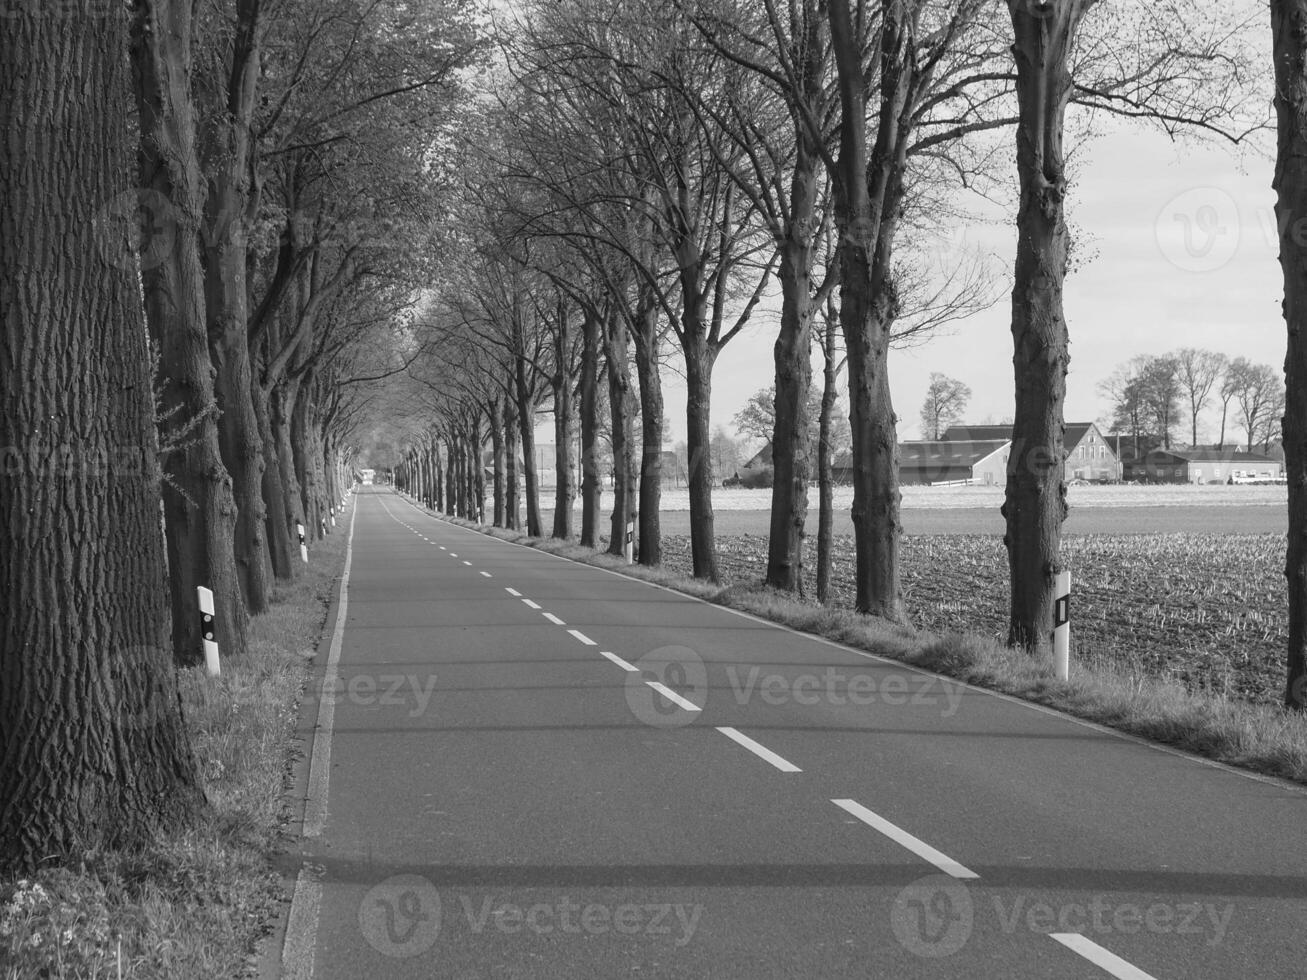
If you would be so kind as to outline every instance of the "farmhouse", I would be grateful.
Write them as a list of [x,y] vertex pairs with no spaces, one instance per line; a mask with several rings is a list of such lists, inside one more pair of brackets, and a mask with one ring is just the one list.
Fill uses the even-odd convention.
[[[1002,485],[1006,480],[1009,439],[992,440],[903,442],[899,448],[900,459],[899,480],[902,485],[915,485],[964,482]],[[853,479],[852,454],[842,454],[833,461],[833,475],[836,482],[847,483]]]
[[[1093,422],[1081,423],[1066,423],[1064,442],[1066,457],[1064,467],[1064,479],[1068,481],[1077,479],[1101,482],[1116,481],[1122,478],[1121,463],[1109,442]],[[1003,439],[1009,441],[1012,437],[1012,425],[976,426],[950,426],[942,435],[942,441],[951,442]]]
[[1155,483],[1205,483],[1276,482],[1284,479],[1284,467],[1282,462],[1261,454],[1240,451],[1232,446],[1220,449],[1202,448],[1167,450],[1156,449],[1140,459],[1127,461],[1124,465],[1124,479],[1132,481]]

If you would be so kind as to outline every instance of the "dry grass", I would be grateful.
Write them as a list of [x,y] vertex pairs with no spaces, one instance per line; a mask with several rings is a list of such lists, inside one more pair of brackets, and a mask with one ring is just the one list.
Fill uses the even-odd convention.
[[573,559],[609,568],[859,649],[926,669],[1242,768],[1307,784],[1307,717],[1270,704],[1260,704],[1214,692],[1191,689],[1171,677],[1157,675],[1137,663],[1110,656],[1080,658],[1067,682],[1056,679],[1051,664],[1006,647],[989,636],[903,627],[837,607],[824,607],[761,586],[736,584],[723,587],[697,580],[669,567],[646,569],[578,545],[455,521],[459,524]]
[[251,623],[251,654],[242,661],[224,660],[221,679],[210,678],[200,670],[183,671],[181,686],[186,720],[202,771],[211,808],[181,835],[159,837],[143,850],[88,853],[77,866],[51,867],[28,879],[0,881],[0,978],[234,978],[253,971],[253,951],[282,898],[280,878],[269,868],[267,856],[279,839],[285,819],[283,792],[290,769],[289,748],[306,670],[321,633],[331,589],[343,562],[346,535],[342,530],[321,543],[306,574],[277,593],[272,611]]

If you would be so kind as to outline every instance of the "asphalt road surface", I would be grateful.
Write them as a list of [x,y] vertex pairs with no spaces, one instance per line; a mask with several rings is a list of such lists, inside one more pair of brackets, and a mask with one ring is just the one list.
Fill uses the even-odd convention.
[[832,645],[618,575],[496,540],[438,519],[382,487],[357,495],[345,613],[330,662],[317,664],[323,699],[308,706],[315,728],[300,873],[284,952],[285,975],[327,978],[905,978],[1284,978],[1307,976],[1307,792],[1152,747],[1040,709]]

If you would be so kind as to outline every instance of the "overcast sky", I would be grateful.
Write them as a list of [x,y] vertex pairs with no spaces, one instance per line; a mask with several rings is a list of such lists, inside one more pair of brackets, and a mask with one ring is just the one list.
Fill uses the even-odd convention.
[[[1081,151],[1069,216],[1092,259],[1067,280],[1065,305],[1072,344],[1066,415],[1069,421],[1100,420],[1110,411],[1095,387],[1118,364],[1139,353],[1159,354],[1183,346],[1204,347],[1282,367],[1285,345],[1269,160],[1213,147],[1174,144],[1161,134],[1135,132],[1101,137]],[[918,415],[931,371],[939,371],[964,381],[973,391],[967,422],[998,421],[1012,415],[1010,303],[1006,295],[995,307],[955,326],[923,347],[890,355],[891,386],[902,438],[920,438]],[[713,420],[732,430],[731,419],[751,394],[771,381],[774,319],[768,318],[726,346],[714,373]],[[951,230],[952,238],[981,246],[1002,270],[1011,270],[1015,240],[1014,215],[995,214],[995,220]],[[667,405],[675,440],[684,439],[684,387],[668,376]],[[1217,419],[1206,425],[1213,439]]]

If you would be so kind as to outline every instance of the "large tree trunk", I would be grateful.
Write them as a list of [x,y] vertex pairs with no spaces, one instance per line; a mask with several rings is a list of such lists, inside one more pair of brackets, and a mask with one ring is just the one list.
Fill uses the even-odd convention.
[[[794,109],[796,153],[791,181],[790,204],[781,251],[780,275],[782,299],[780,332],[774,348],[775,377],[775,424],[772,439],[773,488],[766,583],[781,590],[803,591],[802,563],[808,503],[807,490],[811,475],[810,421],[807,417],[808,391],[811,381],[811,332],[814,313],[812,281],[815,231],[818,223],[817,172],[821,160],[806,122]],[[815,9],[804,8],[802,57],[798,64],[804,98],[810,106],[821,102],[823,83],[820,17]]]
[[804,532],[808,507],[807,490],[811,472],[807,399],[811,382],[812,258],[811,226],[815,207],[815,167],[810,164],[805,171],[796,171],[792,181],[793,217],[781,248],[780,278],[782,291],[781,326],[774,348],[775,382],[774,429],[772,437],[773,481],[766,584],[787,591],[801,591]]
[[701,332],[687,329],[687,346],[685,353],[687,392],[687,447],[690,460],[689,495],[692,565],[693,576],[716,583],[719,579],[715,551],[714,518],[712,507],[712,483],[710,416],[711,406],[711,380],[716,351],[708,342],[694,340]]
[[[294,451],[292,437],[292,418],[300,396],[298,381],[287,381],[277,386],[271,394],[271,417],[276,460],[279,467],[289,535],[294,529],[295,524],[303,522],[302,494],[295,468]],[[340,499],[339,486],[332,498],[334,504],[339,504]]]
[[136,14],[132,45],[141,133],[139,152],[142,185],[164,213],[150,213],[151,220],[167,220],[173,225],[159,243],[150,239],[142,273],[148,323],[158,354],[162,389],[161,410],[168,431],[184,432],[180,446],[165,455],[163,491],[172,615],[173,654],[178,665],[195,666],[204,660],[196,591],[202,585],[214,592],[214,634],[223,656],[242,656],[246,650],[248,616],[239,581],[233,545],[237,511],[229,476],[222,462],[205,323],[203,270],[200,261],[198,232],[202,219],[204,191],[196,147],[195,113],[190,86],[191,7],[187,4],[141,4]]
[[823,333],[823,348],[824,364],[818,452],[819,507],[818,524],[816,586],[816,596],[819,603],[826,604],[830,602],[830,581],[833,558],[833,471],[832,459],[833,416],[837,395],[837,365],[835,361],[835,337],[838,318],[833,308],[833,302],[828,300]]
[[1062,146],[1063,117],[1072,87],[1067,58],[1086,3],[1074,0],[1035,10],[1022,0],[1008,0],[1014,31],[1018,105],[1017,154],[1020,194],[1012,318],[1015,389],[1014,427],[1004,506],[1011,589],[1009,643],[1039,656],[1052,654],[1056,575],[1061,569],[1059,553],[1061,526],[1067,513],[1063,458],[1065,380],[1069,358],[1067,327],[1063,313],[1063,284],[1066,273],[1069,235],[1063,214],[1067,187]]
[[634,449],[633,418],[635,403],[629,372],[627,330],[616,314],[609,316],[604,333],[610,405],[614,475],[614,499],[608,553],[619,556],[623,554],[627,525],[633,520],[633,509],[638,476]]
[[582,512],[581,545],[597,549],[601,514],[602,475],[598,456],[598,378],[602,323],[596,311],[587,308],[585,312],[583,346],[580,380],[580,420],[581,442]]
[[513,398],[505,397],[503,409],[503,422],[505,434],[506,471],[505,512],[505,528],[520,531],[520,510],[518,466],[519,449],[516,404]]
[[492,442],[493,464],[493,525],[497,527],[505,527],[505,500],[504,496],[505,444],[502,417],[497,404],[493,403],[488,408],[488,425]]
[[1288,542],[1286,568],[1289,613],[1286,685],[1284,699],[1286,707],[1300,712],[1307,708],[1307,245],[1292,231],[1298,218],[1307,213],[1307,0],[1272,0],[1271,7],[1276,89],[1275,101],[1279,133],[1275,179],[1277,224],[1282,230],[1279,244],[1285,296],[1283,307],[1288,336],[1286,361],[1286,402],[1283,420],[1283,442],[1288,483]]
[[527,377],[526,359],[518,355],[515,359],[515,391],[517,403],[517,414],[525,479],[527,534],[536,539],[542,535],[538,477],[534,437],[535,419],[535,407]]
[[664,405],[659,368],[658,307],[647,286],[641,289],[640,305],[637,310],[634,342],[641,417],[642,454],[639,476],[639,503],[637,511],[639,528],[639,564],[653,567],[661,564],[661,535],[662,437],[664,418]]
[[554,405],[555,458],[555,503],[552,536],[558,539],[570,539],[573,527],[572,510],[576,494],[573,469],[571,432],[573,419],[572,380],[568,369],[571,355],[572,333],[568,320],[566,304],[560,300],[557,309],[558,324],[554,334],[555,371],[551,381]]
[[183,720],[172,653],[150,365],[136,251],[125,225],[106,225],[106,204],[120,206],[133,221],[137,197],[132,162],[132,85],[126,8],[119,4],[99,16],[54,17],[41,8],[7,16],[0,38],[0,320],[0,599],[0,871],[23,874],[57,861],[74,865],[88,853],[176,829],[204,803]]
[[848,354],[854,485],[852,516],[855,532],[856,610],[899,622],[904,615],[899,569],[900,538],[897,434],[888,381],[889,335],[896,307],[892,278],[892,246],[902,195],[910,117],[908,99],[914,83],[911,61],[914,44],[913,11],[896,0],[883,0],[881,6],[880,97],[875,144],[869,154],[866,137],[866,96],[863,64],[848,0],[831,0],[829,11],[841,102],[840,148],[835,188],[836,224],[840,234],[841,303],[840,318]]
[[271,392],[257,381],[252,392],[256,416],[259,424],[259,436],[263,451],[262,497],[265,511],[265,530],[273,572],[278,579],[291,580],[296,572],[292,561],[298,561],[298,554],[292,559],[291,538],[294,528],[288,525],[290,518],[285,501],[285,489],[281,477],[281,466],[275,451],[275,437],[272,426]]
[[255,216],[258,193],[252,182],[253,135],[251,125],[259,73],[259,0],[238,0],[236,32],[231,73],[220,78],[225,90],[210,95],[207,103],[225,107],[205,121],[204,167],[209,186],[205,209],[206,316],[210,353],[215,373],[214,392],[220,410],[219,441],[223,461],[230,475],[238,512],[234,542],[238,573],[250,613],[259,614],[269,609],[271,575],[262,496],[263,452],[251,395],[253,382],[248,347],[247,231]]

